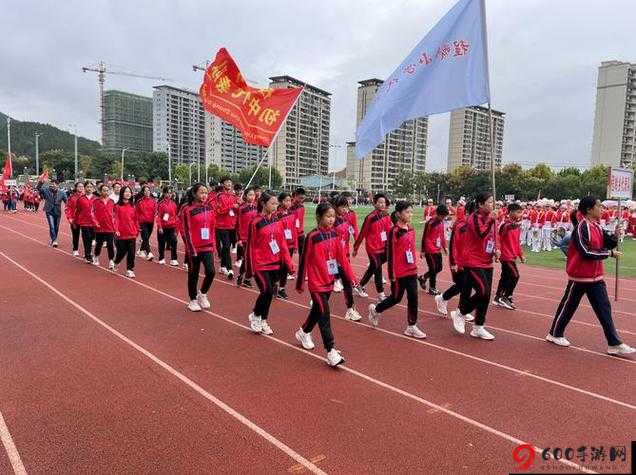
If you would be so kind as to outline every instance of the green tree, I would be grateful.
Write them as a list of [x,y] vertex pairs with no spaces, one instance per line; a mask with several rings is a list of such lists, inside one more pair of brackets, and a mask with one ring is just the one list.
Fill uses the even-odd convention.
[[[262,166],[256,174],[251,184],[252,185],[258,185],[264,188],[268,188],[269,174],[269,167]],[[250,179],[256,168],[256,166],[251,166],[253,167],[246,168],[240,171],[238,175],[238,181],[246,185]],[[276,168],[272,168],[272,189],[280,189],[282,182],[282,177]]]
[[74,177],[74,157],[71,153],[61,150],[52,150],[43,153],[40,157],[42,167],[45,167],[50,170],[55,170],[55,174],[59,180],[63,181],[66,180],[72,180]]
[[177,165],[173,169],[173,180],[176,180],[180,187],[181,188],[186,188],[190,185],[189,180],[189,169],[188,165],[182,163]]

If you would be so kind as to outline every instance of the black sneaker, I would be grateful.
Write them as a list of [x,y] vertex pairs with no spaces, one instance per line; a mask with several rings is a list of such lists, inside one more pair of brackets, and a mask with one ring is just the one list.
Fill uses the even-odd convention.
[[497,306],[498,306],[511,310],[513,309],[511,305],[509,304],[505,298],[506,297],[495,297],[494,301],[493,299],[493,304]]
[[233,280],[234,276],[234,274],[232,270],[229,270],[227,274],[227,278],[229,281]]
[[422,290],[426,290],[426,278],[425,280],[424,276],[418,276],[418,278],[417,279]]
[[517,308],[512,299],[512,297],[504,297],[506,301],[509,305],[512,308],[510,309],[516,310],[516,308]]
[[429,288],[427,292],[430,295],[436,296],[441,294],[441,292],[434,288]]
[[236,285],[239,287],[241,287],[243,283],[243,279],[244,279],[243,275],[239,274],[237,278]]
[[277,294],[279,298],[287,300],[288,298],[288,294],[287,294],[285,289],[279,289]]
[[253,286],[251,280],[247,279],[246,278],[243,282],[243,286],[247,288],[253,288]]

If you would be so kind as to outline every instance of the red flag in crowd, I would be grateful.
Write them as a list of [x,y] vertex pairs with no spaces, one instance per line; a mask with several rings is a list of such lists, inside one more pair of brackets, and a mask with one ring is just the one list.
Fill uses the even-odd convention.
[[269,146],[304,88],[259,89],[248,86],[233,59],[225,48],[221,48],[217,53],[214,62],[208,66],[199,93],[202,99],[205,110],[215,115],[236,127],[241,133],[246,143],[265,146]]
[[7,153],[4,165],[2,177],[5,179],[10,179],[12,175],[13,170],[12,167],[12,163],[11,154]]
[[48,169],[45,169],[43,173],[38,177],[38,182],[42,182],[42,181],[50,179],[49,178],[49,174]]

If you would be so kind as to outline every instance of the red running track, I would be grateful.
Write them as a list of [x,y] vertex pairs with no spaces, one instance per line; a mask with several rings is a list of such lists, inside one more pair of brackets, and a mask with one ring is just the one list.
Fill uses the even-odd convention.
[[[27,471],[223,471],[272,472],[308,470],[330,472],[507,473],[515,469],[510,452],[521,440],[539,447],[591,445],[627,445],[634,432],[634,361],[603,356],[600,328],[582,325],[571,328],[581,349],[559,349],[537,340],[550,321],[497,309],[489,314],[489,323],[502,326],[495,342],[482,342],[453,335],[448,320],[423,314],[422,326],[430,337],[423,343],[401,337],[405,310],[397,307],[384,315],[381,332],[334,317],[333,325],[337,343],[347,358],[347,366],[335,371],[325,366],[321,349],[309,353],[297,347],[292,334],[306,315],[306,296],[295,296],[291,302],[276,301],[272,310],[273,339],[249,334],[245,321],[256,294],[218,279],[211,290],[212,313],[192,314],[185,310],[185,272],[137,260],[137,279],[133,282],[69,257],[68,236],[62,236],[60,251],[47,247],[41,216],[19,215],[0,220],[0,265],[4,275],[13,275],[2,303],[13,313],[0,317],[0,354],[10,371],[0,384],[0,407]],[[240,414],[307,463],[308,469],[288,454],[98,323],[89,314],[147,351]],[[333,295],[334,315],[343,316],[342,297]],[[606,468],[626,472],[628,464],[614,463]],[[430,300],[422,295],[422,311],[431,311]],[[557,469],[577,471],[576,467],[562,466]]]

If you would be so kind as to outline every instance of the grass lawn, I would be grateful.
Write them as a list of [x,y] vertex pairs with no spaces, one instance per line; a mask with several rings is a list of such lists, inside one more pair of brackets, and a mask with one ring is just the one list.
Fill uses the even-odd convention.
[[[526,253],[528,265],[541,266],[555,268],[564,268],[565,264],[565,259],[563,253],[558,249],[551,252],[531,253],[527,247],[524,251]],[[627,277],[636,277],[636,241],[628,237],[623,244],[624,256],[620,259],[619,270],[620,276]],[[308,232],[315,227],[315,205],[310,203],[306,203],[305,231]],[[423,208],[417,206],[414,211],[414,226],[418,237],[421,237],[422,230]],[[358,216],[358,224],[361,225],[364,218],[373,208],[372,206],[360,206],[354,208]],[[608,259],[604,262],[607,275],[614,275],[615,271],[615,263],[614,259]]]

